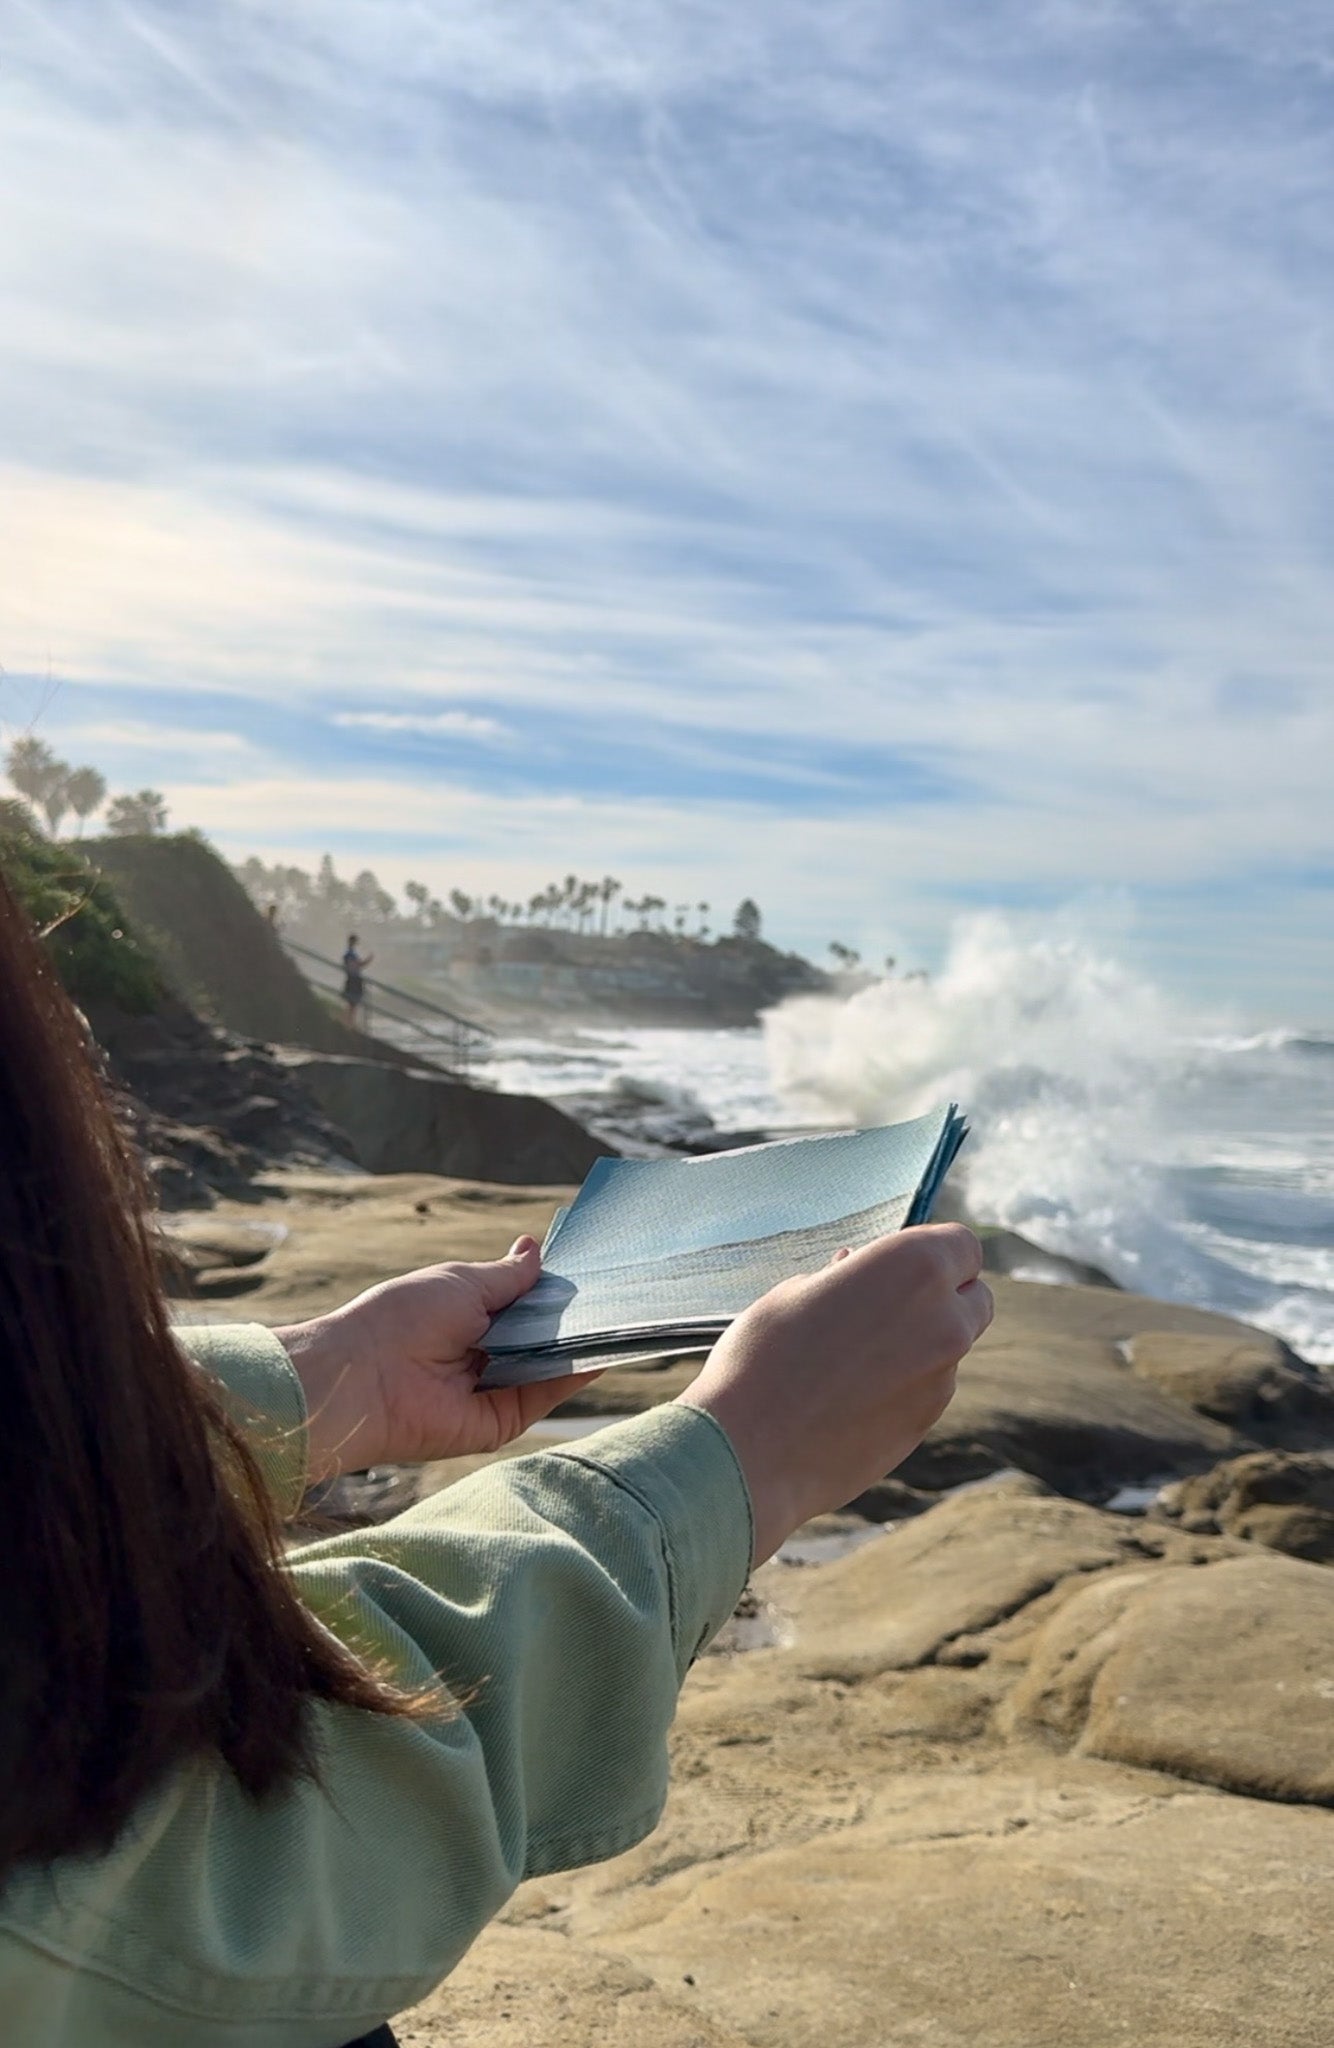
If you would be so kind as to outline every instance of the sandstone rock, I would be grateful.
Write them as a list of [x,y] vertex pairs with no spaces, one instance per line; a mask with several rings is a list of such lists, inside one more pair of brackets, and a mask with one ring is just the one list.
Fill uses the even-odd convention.
[[1227,1558],[1203,1569],[1122,1575],[1084,1588],[1046,1623],[1009,1707],[1010,1726],[1042,1728],[1091,1755],[1162,1771],[1258,1797],[1334,1804],[1334,1573],[1290,1558],[1262,1554]]
[[1215,1530],[1311,1561],[1334,1562],[1334,1453],[1253,1452],[1163,1489],[1153,1510],[1155,1516],[1179,1521],[1182,1527]]
[[650,1974],[620,1958],[575,1945],[554,1927],[543,1928],[541,1910],[531,1926],[493,1926],[435,1996],[394,2021],[394,2031],[403,2048],[435,2048],[435,2044],[455,2043],[464,2048],[607,2048],[751,2048],[745,2037],[714,2021],[699,2009],[687,1971],[673,1984],[658,1985]]
[[[1172,1797],[1151,1780],[1071,1762],[1061,1783],[1035,1770],[939,1770],[886,1786],[866,1819],[800,1843],[738,1854],[633,1891],[584,1900],[576,1879],[568,1924],[580,1945],[617,1954],[667,1988],[690,1979],[700,2015],[763,2048],[1064,2048],[1103,2048],[1122,2040],[1144,2048],[1326,2048],[1334,1978],[1319,1900],[1334,1880],[1334,1832],[1323,1814],[1241,1803],[1200,1790]],[[612,2039],[606,2009],[587,2011],[588,2040]],[[540,1984],[530,1987],[531,2039],[543,2039]],[[479,1973],[489,1967],[489,1934],[473,1955]]]
[[914,1488],[895,1475],[891,1475],[864,1491],[847,1504],[848,1511],[874,1523],[895,1522],[911,1518],[936,1504],[936,1497],[920,1489]]
[[1313,1441],[1334,1443],[1334,1385],[1319,1369],[1297,1358],[1281,1341],[1256,1331],[1235,1335],[1149,1330],[1134,1335],[1128,1347],[1133,1372],[1183,1404],[1262,1441],[1280,1440],[1294,1447]]
[[[1334,1875],[1334,1835],[1325,1814],[1226,1794],[1116,1761],[997,1740],[995,1669],[834,1670],[810,1665],[807,1652],[824,1593],[839,1587],[841,1649],[850,1656],[875,1628],[888,1588],[883,1574],[850,1596],[853,1567],[888,1562],[933,1522],[978,1560],[1001,1539],[998,1509],[1063,1511],[1072,1543],[1050,1543],[1053,1564],[1077,1569],[1012,1617],[984,1628],[982,1640],[997,1642],[1026,1612],[1085,1601],[1094,1588],[1138,1588],[1203,1581],[1226,1568],[1177,1569],[1171,1555],[1234,1555],[1226,1548],[1168,1544],[1161,1560],[1136,1556],[1134,1538],[1177,1534],[1139,1530],[1020,1481],[947,1503],[841,1565],[787,1574],[798,1633],[794,1647],[697,1667],[677,1718],[673,1794],[656,1835],[612,1864],[545,1880],[520,1895],[510,1916],[526,1926],[532,1909],[584,1959],[619,1959],[670,1995],[681,1988],[703,2021],[765,2048],[896,2048],[935,2041],[956,2048],[1100,2048],[1123,2038],[1147,2048],[1325,2048],[1334,1971],[1328,1958],[1322,1897]],[[544,1983],[535,1963],[522,1984],[507,1976],[508,1930],[495,1929],[477,1945],[457,2034],[449,1985],[437,1995],[441,2043],[467,2036],[463,2021],[486,2023],[481,1986],[500,1975],[511,2020],[543,2040]],[[617,2040],[618,2006],[590,1995],[582,2013],[589,2041]],[[1077,1565],[1119,1535],[1120,1558],[1085,1584]]]
[[[210,1320],[242,1320],[277,1325],[301,1321],[338,1306],[383,1279],[439,1260],[492,1258],[503,1254],[515,1237],[525,1232],[542,1239],[558,1200],[569,1200],[569,1191],[558,1188],[504,1186],[411,1175],[378,1176],[273,1169],[258,1184],[268,1198],[260,1216],[281,1226],[281,1237],[256,1272],[261,1283],[237,1308],[209,1305]],[[258,1218],[254,1202],[222,1202],[211,1212],[209,1222],[252,1225]]]
[[431,1173],[519,1184],[579,1182],[595,1161],[610,1151],[552,1105],[537,1098],[477,1089],[426,1070],[394,1067],[379,1062],[281,1048],[277,1056],[332,1121],[350,1137],[359,1165],[373,1173]]
[[992,1283],[997,1305],[996,1321],[961,1369],[955,1401],[896,1477],[913,1486],[935,1491],[1010,1465],[1026,1470],[1066,1493],[1101,1500],[1122,1481],[1157,1479],[1204,1468],[1250,1445],[1228,1426],[1185,1406],[1127,1367],[1124,1348],[1146,1330],[1156,1330],[1171,1342],[1197,1334],[1235,1345],[1256,1339],[1257,1332],[1231,1320],[1109,1289],[1033,1285],[996,1276]]
[[947,1499],[884,1539],[814,1573],[797,1575],[782,1585],[762,1575],[764,1587],[792,1614],[797,1634],[793,1655],[805,1675],[848,1681],[944,1659],[955,1640],[969,1638],[971,1660],[987,1653],[980,1636],[1073,1578],[1177,1554],[1199,1554],[1199,1546],[1169,1528],[1154,1529],[1054,1495],[1033,1478],[1015,1475]]

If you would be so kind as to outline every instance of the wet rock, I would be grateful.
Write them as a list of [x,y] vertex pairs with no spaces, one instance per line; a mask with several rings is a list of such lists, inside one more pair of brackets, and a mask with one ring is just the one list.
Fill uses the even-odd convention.
[[1281,1341],[1252,1330],[1232,1335],[1147,1330],[1134,1336],[1127,1346],[1132,1371],[1182,1404],[1263,1442],[1280,1440],[1293,1447],[1334,1442],[1334,1383],[1316,1367],[1300,1359]]
[[1229,1460],[1210,1471],[1164,1487],[1151,1511],[1156,1518],[1178,1521],[1184,1529],[1220,1532],[1310,1561],[1334,1563],[1334,1453],[1260,1451]]
[[[206,1207],[216,1199],[216,1188],[181,1158],[159,1150],[146,1153],[144,1167],[153,1203],[161,1210],[179,1210],[196,1207]],[[169,1282],[173,1276],[170,1269],[164,1269],[164,1280]]]
[[264,1262],[275,1245],[286,1236],[284,1228],[271,1222],[230,1223],[211,1218],[205,1222],[177,1214],[169,1222],[160,1214],[154,1227],[153,1242],[164,1291],[170,1300],[220,1300],[257,1291],[265,1282]]
[[1085,1261],[1046,1251],[1018,1233],[1003,1228],[985,1228],[981,1231],[984,1271],[1042,1284],[1074,1284],[1116,1288],[1118,1283],[1100,1267]]
[[303,1501],[300,1516],[300,1534],[306,1538],[338,1528],[365,1527],[384,1523],[414,1504],[418,1496],[420,1468],[386,1465],[320,1482],[309,1489]]
[[222,1229],[241,1231],[243,1240],[264,1225],[273,1235],[272,1249],[252,1269],[261,1283],[231,1317],[219,1306],[210,1319],[253,1321],[279,1326],[309,1319],[337,1307],[388,1276],[447,1259],[488,1259],[501,1256],[516,1237],[527,1232],[542,1240],[557,1202],[570,1199],[572,1190],[461,1183],[425,1176],[384,1176],[283,1166],[263,1169],[241,1199],[221,1202],[205,1217],[179,1226],[191,1239],[216,1248],[209,1264],[224,1263]]

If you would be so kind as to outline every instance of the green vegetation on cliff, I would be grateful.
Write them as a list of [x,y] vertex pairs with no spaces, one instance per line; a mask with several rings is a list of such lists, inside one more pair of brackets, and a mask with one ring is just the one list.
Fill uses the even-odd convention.
[[47,841],[29,823],[20,804],[0,806],[0,869],[39,930],[73,999],[85,1007],[111,1005],[131,1014],[146,1014],[159,1007],[165,985],[150,948],[128,923],[117,894],[105,879],[94,871],[76,848]]
[[267,919],[260,913],[230,868],[200,834],[111,836],[87,842],[87,858],[111,883],[141,933],[149,940],[174,991],[204,1017],[241,1037],[259,1041],[298,1044],[322,1051],[366,1055],[371,1042],[333,1017],[288,956]]

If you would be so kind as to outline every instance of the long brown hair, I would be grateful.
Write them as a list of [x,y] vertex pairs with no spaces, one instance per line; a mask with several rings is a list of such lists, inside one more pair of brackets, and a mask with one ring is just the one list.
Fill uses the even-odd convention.
[[387,1712],[421,1712],[422,1702],[399,1692],[335,1641],[302,1606],[281,1563],[281,1530],[253,1458],[206,1378],[177,1347],[158,1286],[140,1171],[94,1068],[81,1019],[0,874],[0,1499],[5,1513],[0,1591],[0,1884],[18,1861],[108,1848],[140,1799],[177,1762],[202,1752],[218,1755],[254,1797],[274,1792],[312,1765],[308,1708],[312,1697]]

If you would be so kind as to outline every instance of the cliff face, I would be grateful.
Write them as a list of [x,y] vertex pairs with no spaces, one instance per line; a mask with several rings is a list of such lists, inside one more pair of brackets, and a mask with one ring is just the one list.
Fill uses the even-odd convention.
[[0,839],[0,856],[37,924],[57,926],[48,941],[59,970],[88,1019],[163,1208],[202,1206],[244,1191],[258,1173],[276,1164],[476,1175],[497,1182],[576,1182],[608,1148],[547,1102],[475,1089],[413,1061],[398,1049],[346,1028],[326,1010],[223,861],[195,837],[104,840],[83,848],[61,847],[27,831]]
[[537,1098],[474,1088],[441,1074],[289,1049],[277,1050],[278,1062],[335,1125],[348,1135],[356,1161],[372,1173],[425,1173],[511,1184],[578,1184],[597,1159],[612,1151],[553,1105]]
[[174,991],[196,1011],[243,1039],[304,1045],[322,1051],[374,1057],[378,1049],[360,1033],[348,1030],[320,1001],[224,861],[202,840],[188,834],[165,838],[109,838],[90,841],[82,849],[92,867],[108,879],[143,941],[151,948]]
[[756,1022],[761,1012],[791,994],[826,989],[830,978],[799,956],[780,952],[758,939],[725,938],[712,943],[650,930],[606,936],[496,926],[488,919],[466,928],[443,970],[468,1004],[504,1013],[612,1017],[631,1021],[742,1027]]

